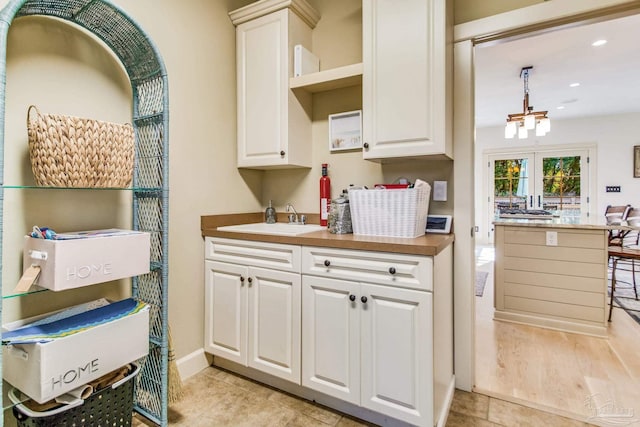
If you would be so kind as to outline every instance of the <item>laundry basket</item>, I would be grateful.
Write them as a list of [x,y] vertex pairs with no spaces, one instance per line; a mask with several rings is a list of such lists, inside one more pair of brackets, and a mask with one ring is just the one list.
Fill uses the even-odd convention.
[[349,195],[353,233],[357,235],[366,235],[391,237],[414,238],[425,234],[431,188],[429,184],[421,180],[417,180],[414,188],[398,189],[349,189]]
[[17,395],[17,390],[12,388],[9,392],[9,397],[14,402],[13,411],[18,427],[46,427],[57,426],[90,427],[97,426],[126,427],[131,426],[132,421],[133,405],[134,378],[138,373],[140,369],[136,364],[130,364],[128,374],[122,379],[93,393],[85,399],[79,398],[63,406],[48,411],[38,412],[29,409],[26,405]]

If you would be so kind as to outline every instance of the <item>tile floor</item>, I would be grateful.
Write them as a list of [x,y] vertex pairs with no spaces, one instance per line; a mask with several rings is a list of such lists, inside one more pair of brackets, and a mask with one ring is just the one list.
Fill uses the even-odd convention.
[[[257,383],[226,371],[211,367],[186,380],[183,385],[184,397],[180,402],[169,406],[169,424],[173,426],[205,427],[216,426],[245,426],[249,427],[278,426],[294,427],[319,426],[353,427],[358,426],[371,426],[371,424],[348,416]],[[547,427],[562,426],[589,426],[584,423],[475,393],[470,393],[456,390],[446,426],[482,427],[487,426],[543,426]],[[135,413],[132,425],[137,427],[154,425]]]

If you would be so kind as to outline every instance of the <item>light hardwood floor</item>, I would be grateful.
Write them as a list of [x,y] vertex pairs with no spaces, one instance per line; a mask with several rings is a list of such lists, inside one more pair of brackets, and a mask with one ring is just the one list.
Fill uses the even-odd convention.
[[484,295],[476,298],[476,392],[599,425],[627,425],[640,426],[640,326],[620,308],[614,308],[608,339],[564,332],[493,320],[493,248],[479,248],[477,255],[477,269],[489,272]]

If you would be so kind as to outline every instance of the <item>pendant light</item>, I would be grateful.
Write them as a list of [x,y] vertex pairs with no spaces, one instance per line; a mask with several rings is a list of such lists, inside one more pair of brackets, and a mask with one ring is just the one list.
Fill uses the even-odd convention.
[[533,106],[529,106],[529,95],[528,78],[533,66],[528,66],[521,69],[520,77],[523,78],[524,88],[523,113],[508,114],[507,121],[505,128],[505,138],[509,139],[514,138],[517,133],[519,139],[527,139],[529,130],[535,130],[535,136],[543,136],[550,131],[550,121],[547,115],[548,111],[533,111]]

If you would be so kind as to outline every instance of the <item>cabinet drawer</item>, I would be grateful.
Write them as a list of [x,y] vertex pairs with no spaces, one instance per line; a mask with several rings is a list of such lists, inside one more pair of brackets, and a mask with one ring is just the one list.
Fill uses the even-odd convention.
[[433,291],[433,258],[424,256],[394,254],[390,253],[310,247],[302,247],[302,273],[319,276],[386,285],[415,289]]
[[219,261],[234,263],[251,266],[270,268],[285,271],[300,273],[300,266],[301,250],[300,246],[279,244],[251,241],[205,237],[205,259]]

